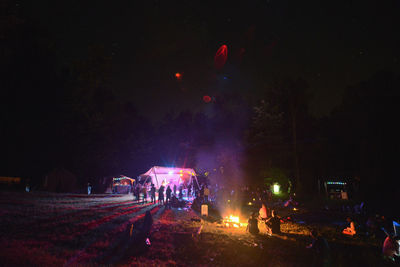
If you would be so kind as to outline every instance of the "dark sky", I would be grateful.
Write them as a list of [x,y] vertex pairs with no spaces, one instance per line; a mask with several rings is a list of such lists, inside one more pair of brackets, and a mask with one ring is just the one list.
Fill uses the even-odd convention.
[[[400,68],[399,46],[400,1],[393,0],[375,1],[290,1],[283,0],[237,1],[166,1],[156,0],[134,1],[82,1],[78,0],[58,1],[37,0],[19,3],[21,12],[50,36],[61,59],[66,62],[86,57],[89,45],[102,44],[109,55],[113,57],[114,72],[111,85],[119,98],[132,100],[140,110],[158,116],[171,109],[179,110],[188,107],[204,108],[207,104],[202,101],[203,94],[212,96],[229,91],[238,91],[247,97],[257,97],[264,88],[272,83],[273,79],[289,76],[294,78],[301,77],[309,82],[311,96],[310,101],[311,111],[317,115],[326,115],[336,105],[340,103],[343,92],[347,86],[368,78],[379,70],[386,69],[398,72]],[[228,60],[223,70],[216,72],[213,62],[215,53],[222,44],[228,45]],[[177,71],[183,74],[183,79],[179,83],[174,76]],[[242,59],[238,54],[245,49]]]

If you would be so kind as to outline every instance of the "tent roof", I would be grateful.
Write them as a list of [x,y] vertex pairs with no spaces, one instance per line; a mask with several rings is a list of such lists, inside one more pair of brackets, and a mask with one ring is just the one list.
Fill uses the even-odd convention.
[[189,181],[194,177],[197,183],[197,178],[194,169],[190,168],[168,167],[154,166],[145,173],[138,176],[141,177],[146,177],[147,182],[147,177],[151,177],[153,184],[154,182],[158,188],[162,183],[179,185],[184,181]]
[[139,175],[142,176],[149,176],[154,175],[154,172],[157,175],[167,174],[171,174],[190,173],[192,176],[196,176],[194,169],[190,168],[169,167],[154,166],[153,167],[149,169],[146,173]]

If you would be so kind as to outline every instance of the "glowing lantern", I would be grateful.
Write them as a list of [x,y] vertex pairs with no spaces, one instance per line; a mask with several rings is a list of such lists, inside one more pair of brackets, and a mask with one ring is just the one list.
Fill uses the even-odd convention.
[[279,194],[280,192],[280,185],[278,184],[274,184],[273,187],[273,193],[275,194]]

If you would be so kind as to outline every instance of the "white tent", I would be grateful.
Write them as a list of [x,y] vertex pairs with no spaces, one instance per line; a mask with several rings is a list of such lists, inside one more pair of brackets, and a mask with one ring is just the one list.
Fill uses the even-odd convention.
[[146,182],[150,182],[154,183],[157,188],[162,184],[167,185],[169,184],[178,186],[182,184],[186,185],[189,183],[194,182],[198,185],[197,177],[195,172],[192,168],[188,168],[168,167],[153,166],[153,167],[149,169],[146,173],[139,175],[141,182],[144,178]]

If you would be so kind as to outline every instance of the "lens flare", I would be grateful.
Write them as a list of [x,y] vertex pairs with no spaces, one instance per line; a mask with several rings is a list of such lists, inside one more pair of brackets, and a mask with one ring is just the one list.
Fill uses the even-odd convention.
[[222,45],[217,51],[215,55],[214,61],[215,65],[215,67],[217,70],[222,69],[222,68],[225,64],[227,59],[228,53],[228,49],[226,45]]

